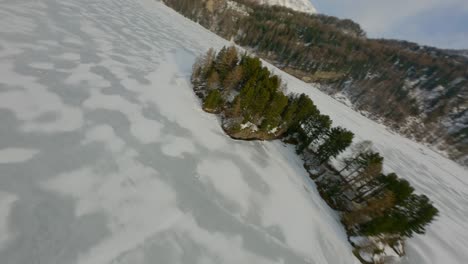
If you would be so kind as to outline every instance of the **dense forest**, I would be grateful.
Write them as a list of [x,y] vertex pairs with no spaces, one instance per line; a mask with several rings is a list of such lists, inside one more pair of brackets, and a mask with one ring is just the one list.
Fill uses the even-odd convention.
[[430,144],[448,152],[451,158],[468,165],[468,59],[450,52],[403,41],[368,39],[359,25],[350,20],[343,20],[323,15],[312,15],[293,11],[283,7],[258,5],[247,0],[163,0],[167,5],[223,37],[254,51],[260,56],[289,73],[307,82],[320,83],[323,90],[333,95],[339,93],[349,98],[355,108],[370,113],[371,118],[382,120],[393,129],[405,135]]
[[[195,62],[191,79],[195,93],[201,98],[203,110],[217,114],[221,117],[223,129],[233,138],[248,140],[259,139],[264,140],[281,138],[285,141],[296,145],[297,153],[302,156],[312,179],[316,182],[322,196],[333,208],[342,212],[342,221],[350,236],[378,237],[380,242],[386,243],[394,249],[407,237],[424,233],[427,225],[438,215],[438,211],[426,196],[416,194],[408,181],[401,179],[395,174],[384,174],[382,170],[384,159],[379,153],[373,150],[372,143],[367,141],[352,144],[354,134],[342,127],[332,127],[333,123],[329,116],[321,114],[311,99],[305,94],[285,94],[286,88],[279,77],[271,73],[268,68],[264,67],[259,59],[244,54],[240,55],[235,47],[224,47],[218,53],[211,49]],[[340,168],[329,166],[329,161],[339,156]],[[359,253],[360,246],[354,245]]]

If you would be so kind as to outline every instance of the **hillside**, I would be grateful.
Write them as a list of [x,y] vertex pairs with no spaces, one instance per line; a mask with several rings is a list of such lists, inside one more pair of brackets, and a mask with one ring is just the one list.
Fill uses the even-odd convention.
[[391,40],[367,39],[361,27],[352,21],[321,15],[311,15],[276,6],[272,7],[256,5],[245,0],[228,1],[224,0],[216,1],[216,9],[206,9],[204,1],[163,0],[171,7],[214,32],[251,50],[285,71],[307,82],[319,84],[321,90],[351,103],[353,107],[373,119],[382,122],[394,130],[410,138],[423,142],[448,153],[451,158],[468,166],[468,60],[462,56],[431,47],[423,47],[413,43]]
[[[90,264],[214,263],[227,264],[252,263],[347,264],[356,263],[337,214],[323,201],[292,148],[279,142],[246,142],[231,140],[220,128],[216,117],[201,110],[199,100],[193,93],[190,77],[195,58],[211,48],[219,49],[229,43],[159,2],[148,0],[26,0],[2,2],[0,6],[0,224],[0,262],[8,264],[53,263]],[[288,86],[288,91],[308,94],[320,110],[340,125],[354,132],[358,140],[371,139],[386,161],[385,172],[395,172],[410,181],[418,193],[427,194],[440,210],[440,215],[424,237],[416,236],[408,241],[406,263],[418,264],[463,263],[468,259],[464,241],[468,241],[468,193],[467,170],[423,146],[396,135],[316,89],[265,62]]]

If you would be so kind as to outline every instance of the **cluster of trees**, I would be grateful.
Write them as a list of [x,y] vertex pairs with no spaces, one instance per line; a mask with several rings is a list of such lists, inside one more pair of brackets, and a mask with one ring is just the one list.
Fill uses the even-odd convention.
[[[260,131],[266,135],[272,132],[276,136],[289,136],[297,145],[297,151],[312,159],[314,166],[319,166],[338,156],[351,146],[355,134],[341,127],[333,127],[329,116],[321,114],[310,98],[304,94],[284,94],[286,88],[279,78],[264,67],[259,59],[244,54],[240,55],[235,47],[224,47],[218,53],[211,49],[196,61],[193,67],[192,82],[196,93],[203,101],[203,107],[206,111],[220,114],[230,124],[226,133],[235,133],[239,130],[251,129],[257,138]],[[339,209],[344,210],[343,221],[349,229],[358,234],[369,235],[386,234],[411,237],[414,233],[425,233],[425,228],[439,213],[426,196],[415,194],[413,189],[407,181],[399,178],[393,173],[385,176],[382,171],[384,158],[374,150],[370,141],[363,141],[352,146],[348,154],[342,160],[343,168],[329,177],[338,177],[334,184],[325,183],[328,196],[334,199],[346,199],[349,205]],[[254,125],[255,129],[245,124]]]
[[[425,228],[438,215],[438,211],[426,196],[414,194],[414,190],[406,180],[398,178],[394,173],[387,175],[382,173],[384,159],[378,152],[374,151],[370,141],[363,141],[354,145],[351,150],[351,154],[342,159],[343,167],[335,173],[339,176],[338,182],[323,187],[328,190],[327,194],[331,199],[343,198],[353,203],[353,206],[345,206],[342,210],[347,211],[343,216],[344,222],[349,230],[354,230],[357,234],[374,235],[386,234],[411,237],[414,233],[421,234],[425,232]],[[321,164],[336,157],[351,145],[354,134],[339,127],[331,128],[332,121],[326,116],[317,112],[303,120],[297,130],[295,136],[298,140],[298,150],[303,153],[308,152],[313,153],[312,157],[316,163]]]
[[351,145],[354,135],[353,133],[341,127],[332,127],[332,122],[329,116],[321,114],[318,111],[308,116],[295,131],[298,132],[294,135],[298,140],[298,152],[310,151],[314,153],[315,160],[318,164],[322,164],[326,162],[331,158],[334,158]]
[[[273,74],[263,65],[259,59],[246,54],[240,55],[235,47],[224,47],[217,53],[211,49],[194,64],[192,78],[192,82],[197,93],[203,100],[203,106],[206,111],[218,113],[222,112],[225,118],[229,119],[230,126],[228,130],[238,130],[247,123],[254,125],[256,131],[279,136],[298,129],[303,121],[311,116],[320,114],[317,108],[309,97],[304,94],[298,95],[284,95],[285,87],[278,76]],[[329,133],[332,137],[337,133]]]
[[414,233],[419,234],[424,234],[426,226],[433,221],[434,217],[438,215],[438,210],[432,204],[427,196],[414,194],[414,188],[405,180],[399,178],[393,173],[388,175],[381,175],[375,180],[379,187],[381,193],[385,191],[385,195],[379,196],[376,200],[384,198],[388,196],[392,197],[392,202],[387,204],[383,214],[372,215],[371,220],[359,225],[360,231],[368,235],[376,235],[384,233],[389,234],[396,234],[403,236],[411,237]]
[[[350,20],[344,20],[322,15],[311,15],[276,6],[257,5],[249,0],[235,0],[242,8],[231,8],[226,0],[205,1],[201,0],[163,0],[170,6],[226,39],[233,39],[240,45],[254,49],[261,56],[273,62],[279,67],[300,78],[307,78],[311,81],[325,83],[334,91],[346,90],[352,102],[361,109],[383,118],[390,126],[405,133],[409,133],[421,140],[432,143],[446,142],[452,146],[449,151],[455,159],[466,155],[466,141],[468,137],[466,126],[454,127],[443,126],[440,120],[448,118],[456,118],[454,113],[458,113],[465,103],[468,86],[468,60],[447,53],[439,49],[423,47],[412,43],[398,41],[367,39],[364,32],[359,25]],[[422,116],[425,129],[401,127],[409,116]],[[415,91],[422,91],[418,99],[410,94]],[[445,87],[441,91],[430,93],[438,87]],[[381,104],[381,98],[386,98],[386,104]],[[430,129],[436,133],[424,133]],[[414,87],[408,86],[409,80]],[[466,115],[466,111],[460,115]]]
[[331,188],[331,196],[343,196],[348,200],[354,202],[355,206],[347,209],[343,219],[348,228],[359,234],[372,235],[386,234],[410,237],[415,233],[423,234],[427,225],[438,215],[438,211],[425,195],[418,195],[414,193],[414,188],[405,180],[400,178],[394,173],[386,175],[382,173],[383,157],[372,149],[372,142],[364,141],[354,145],[350,155],[342,159],[343,166],[341,170],[337,172],[341,180]]

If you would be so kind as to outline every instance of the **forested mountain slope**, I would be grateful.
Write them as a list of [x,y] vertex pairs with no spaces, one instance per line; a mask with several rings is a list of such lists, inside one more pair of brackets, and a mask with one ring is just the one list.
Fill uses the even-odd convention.
[[394,130],[419,141],[427,143],[447,152],[451,158],[463,164],[468,165],[468,59],[455,53],[403,41],[368,39],[359,25],[350,20],[344,20],[322,15],[310,15],[277,6],[272,7],[260,5],[244,0],[163,0],[166,4],[188,17],[223,37],[251,49],[262,57],[284,70],[307,82],[319,83],[322,90],[330,94],[349,99],[354,107],[373,119],[381,121]]

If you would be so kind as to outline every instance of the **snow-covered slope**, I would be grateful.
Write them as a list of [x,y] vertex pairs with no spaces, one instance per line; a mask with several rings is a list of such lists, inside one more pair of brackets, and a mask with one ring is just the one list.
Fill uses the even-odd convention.
[[224,135],[215,116],[203,112],[188,80],[195,57],[213,46],[218,48],[227,43],[154,0],[82,0],[2,1],[0,8],[0,264],[67,263],[92,264],[193,263],[353,263],[353,256],[344,231],[337,219],[336,213],[330,210],[317,193],[293,151],[280,143],[242,142],[233,141]]
[[316,9],[310,1],[311,0],[253,0],[262,4],[283,6],[294,10],[306,13],[317,13]]
[[[336,214],[323,202],[292,149],[278,142],[247,142],[233,141],[224,135],[215,116],[202,112],[188,80],[194,58],[211,47],[220,48],[226,42],[154,0],[25,0],[1,2],[0,8],[0,185],[0,263],[13,264],[38,263],[132,263],[356,263]],[[306,84],[278,71],[288,83],[290,90],[309,93],[324,113],[330,114],[337,124],[345,126],[357,133],[358,137],[373,140],[386,158],[387,170],[394,170],[411,181],[419,191],[428,194],[443,214],[430,228],[426,236],[416,237],[408,242],[408,263],[464,263],[468,256],[465,246],[468,242],[468,194],[467,171],[424,147],[395,135]]]

